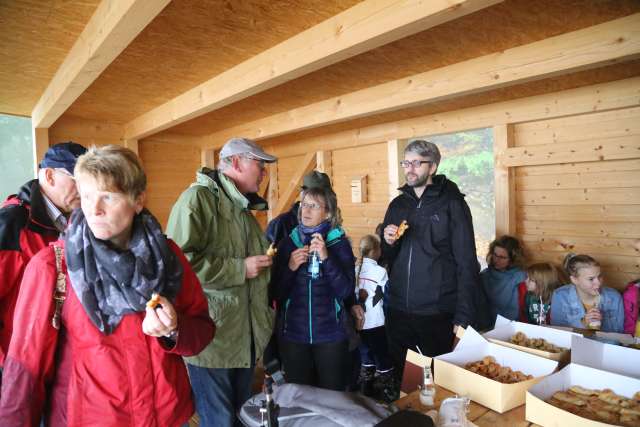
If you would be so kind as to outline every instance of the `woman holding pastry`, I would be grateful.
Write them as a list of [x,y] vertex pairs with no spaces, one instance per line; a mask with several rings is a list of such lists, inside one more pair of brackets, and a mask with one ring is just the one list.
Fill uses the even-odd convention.
[[215,327],[208,313],[208,307],[199,282],[179,248],[163,234],[160,226],[152,214],[143,208],[146,178],[137,156],[126,148],[113,145],[91,149],[78,159],[74,174],[81,199],[81,208],[74,211],[64,237],[36,255],[26,269],[14,319],[14,334],[4,367],[0,411],[3,426],[37,426],[42,418],[45,425],[137,426],[142,425],[182,426],[194,412],[189,381],[182,357],[199,353],[213,338]]

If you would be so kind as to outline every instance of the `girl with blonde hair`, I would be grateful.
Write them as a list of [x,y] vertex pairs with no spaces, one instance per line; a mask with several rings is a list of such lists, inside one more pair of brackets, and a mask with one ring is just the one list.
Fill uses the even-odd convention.
[[623,332],[624,313],[622,297],[619,292],[614,289],[603,286],[603,282],[600,265],[595,259],[587,255],[568,254],[565,258],[564,265],[566,271],[570,278],[571,283],[563,286],[554,291],[551,302],[551,319],[552,325],[567,326],[577,328],[599,329],[606,332]]
[[527,291],[521,313],[520,320],[524,322],[541,325],[550,323],[550,308],[551,296],[556,287],[559,285],[559,281],[557,269],[550,263],[535,263],[526,269],[527,277],[525,282]]

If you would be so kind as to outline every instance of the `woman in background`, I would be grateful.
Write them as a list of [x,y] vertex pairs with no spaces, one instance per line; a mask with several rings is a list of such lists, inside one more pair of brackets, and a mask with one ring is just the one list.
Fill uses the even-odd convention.
[[482,288],[487,300],[487,311],[489,315],[488,326],[492,327],[498,314],[510,320],[515,320],[519,319],[520,308],[524,303],[524,297],[526,293],[526,287],[524,283],[527,274],[522,270],[524,261],[520,242],[514,237],[505,235],[491,242],[487,256],[488,267],[480,273]]

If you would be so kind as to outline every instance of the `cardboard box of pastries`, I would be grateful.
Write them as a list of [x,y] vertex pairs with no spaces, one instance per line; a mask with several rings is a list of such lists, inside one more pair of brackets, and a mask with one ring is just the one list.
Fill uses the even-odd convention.
[[526,420],[544,427],[577,427],[640,426],[640,380],[577,364],[571,363],[560,371],[547,377],[529,389],[526,395]]
[[565,426],[570,427],[584,426],[589,427],[598,427],[618,425],[627,426],[640,426],[640,368],[637,364],[639,351],[615,345],[608,344],[581,337],[572,337],[572,346],[571,363],[563,369],[545,379],[529,389],[526,398],[526,420],[545,427]]
[[580,336],[579,334],[556,329],[548,327],[529,324],[510,320],[498,315],[494,329],[483,334],[486,339],[497,344],[509,347],[545,358],[561,362],[568,363],[570,359],[571,340],[573,336]]
[[[524,403],[527,389],[531,386],[556,370],[558,362],[489,342],[472,328],[468,326],[464,335],[453,352],[436,357],[434,363],[434,377],[435,383],[458,394],[467,396],[472,400],[499,413],[503,413]],[[478,362],[471,368],[475,370],[483,364],[483,360],[489,357],[493,358],[493,365],[484,367],[491,369],[497,369],[499,373],[504,368],[509,368],[515,380],[519,381],[514,383],[504,383],[479,373],[473,372],[465,367]],[[521,376],[518,371],[522,374],[531,376],[531,379],[520,381]]]

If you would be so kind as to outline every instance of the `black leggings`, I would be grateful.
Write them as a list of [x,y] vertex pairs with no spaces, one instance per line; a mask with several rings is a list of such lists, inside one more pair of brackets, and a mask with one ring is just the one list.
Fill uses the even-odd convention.
[[337,342],[318,344],[303,344],[280,340],[279,347],[287,382],[315,386],[328,389],[341,391],[345,390],[349,380],[349,373],[350,359],[347,340]]

